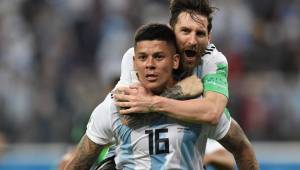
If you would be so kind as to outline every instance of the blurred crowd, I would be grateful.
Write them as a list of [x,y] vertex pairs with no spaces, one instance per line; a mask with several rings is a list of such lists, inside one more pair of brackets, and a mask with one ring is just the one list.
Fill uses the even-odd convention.
[[[0,0],[0,131],[8,142],[76,142],[84,132],[89,116],[95,106],[102,101],[119,77],[122,54],[132,45],[134,30],[143,23],[156,22],[167,23],[169,18],[168,5],[168,0]],[[212,0],[212,4],[218,8],[214,15],[213,26],[213,42],[227,57],[229,64],[229,75],[230,93],[229,108],[233,117],[242,125],[251,140],[300,140],[300,136],[295,129],[300,128],[300,12],[300,0]]]

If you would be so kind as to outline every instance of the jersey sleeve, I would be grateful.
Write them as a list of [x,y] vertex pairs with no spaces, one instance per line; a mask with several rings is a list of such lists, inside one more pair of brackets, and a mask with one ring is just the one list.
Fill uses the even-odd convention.
[[124,55],[123,56],[121,64],[121,72],[120,81],[119,81],[117,86],[120,85],[128,85],[132,83],[132,72],[134,71],[133,64],[134,49],[133,47],[129,49],[128,49]]
[[87,135],[89,139],[96,143],[100,145],[105,145],[113,142],[113,138],[112,123],[112,113],[111,108],[113,105],[113,99],[111,99],[111,95],[109,94],[108,94],[104,101],[96,107],[91,115],[91,116],[87,125],[86,135]]
[[225,149],[220,143],[215,140],[209,139],[208,137],[205,151],[205,154],[209,154],[219,150],[225,150]]
[[204,88],[204,92],[211,91],[216,92],[222,94],[228,98],[229,96],[228,87],[228,83],[227,79],[228,75],[228,63],[226,57],[213,46],[214,48],[211,49],[211,51],[207,51],[206,55],[203,56],[202,59],[203,64],[202,69],[202,80]]
[[221,118],[218,124],[214,126],[210,126],[209,132],[208,134],[208,138],[214,139],[215,140],[219,140],[223,138],[227,133],[230,127],[231,121],[231,117],[228,111],[226,110],[225,110],[221,117]]

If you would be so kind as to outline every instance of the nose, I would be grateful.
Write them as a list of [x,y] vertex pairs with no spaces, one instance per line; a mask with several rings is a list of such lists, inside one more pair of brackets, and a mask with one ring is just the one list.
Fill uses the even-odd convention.
[[197,38],[195,34],[193,33],[189,35],[188,41],[188,45],[192,46],[197,45]]
[[148,57],[146,63],[146,67],[147,69],[151,69],[155,68],[155,64],[153,58],[152,57]]

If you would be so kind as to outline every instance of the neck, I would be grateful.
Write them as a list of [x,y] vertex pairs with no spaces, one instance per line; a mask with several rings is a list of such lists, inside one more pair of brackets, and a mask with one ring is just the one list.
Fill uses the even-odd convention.
[[176,78],[176,80],[181,80],[187,77],[192,75],[194,71],[193,69],[185,69],[185,70],[179,73],[177,73]]
[[176,80],[172,78],[165,86],[155,89],[152,89],[151,92],[155,95],[161,95],[163,92],[164,91],[169,88],[173,87],[177,82]]

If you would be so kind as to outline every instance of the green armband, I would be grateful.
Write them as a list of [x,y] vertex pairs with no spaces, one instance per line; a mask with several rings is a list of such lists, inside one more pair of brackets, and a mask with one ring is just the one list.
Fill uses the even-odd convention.
[[228,86],[227,76],[228,70],[228,65],[223,63],[219,63],[218,65],[217,63],[217,68],[216,73],[210,74],[205,75],[202,79],[203,82],[204,92],[211,91],[216,92],[222,94],[228,98],[229,97]]
[[221,75],[215,74],[208,74],[210,75],[206,75],[203,79],[204,92],[211,91],[213,91],[224,95],[228,98],[229,97],[228,90],[228,85],[227,78]]

